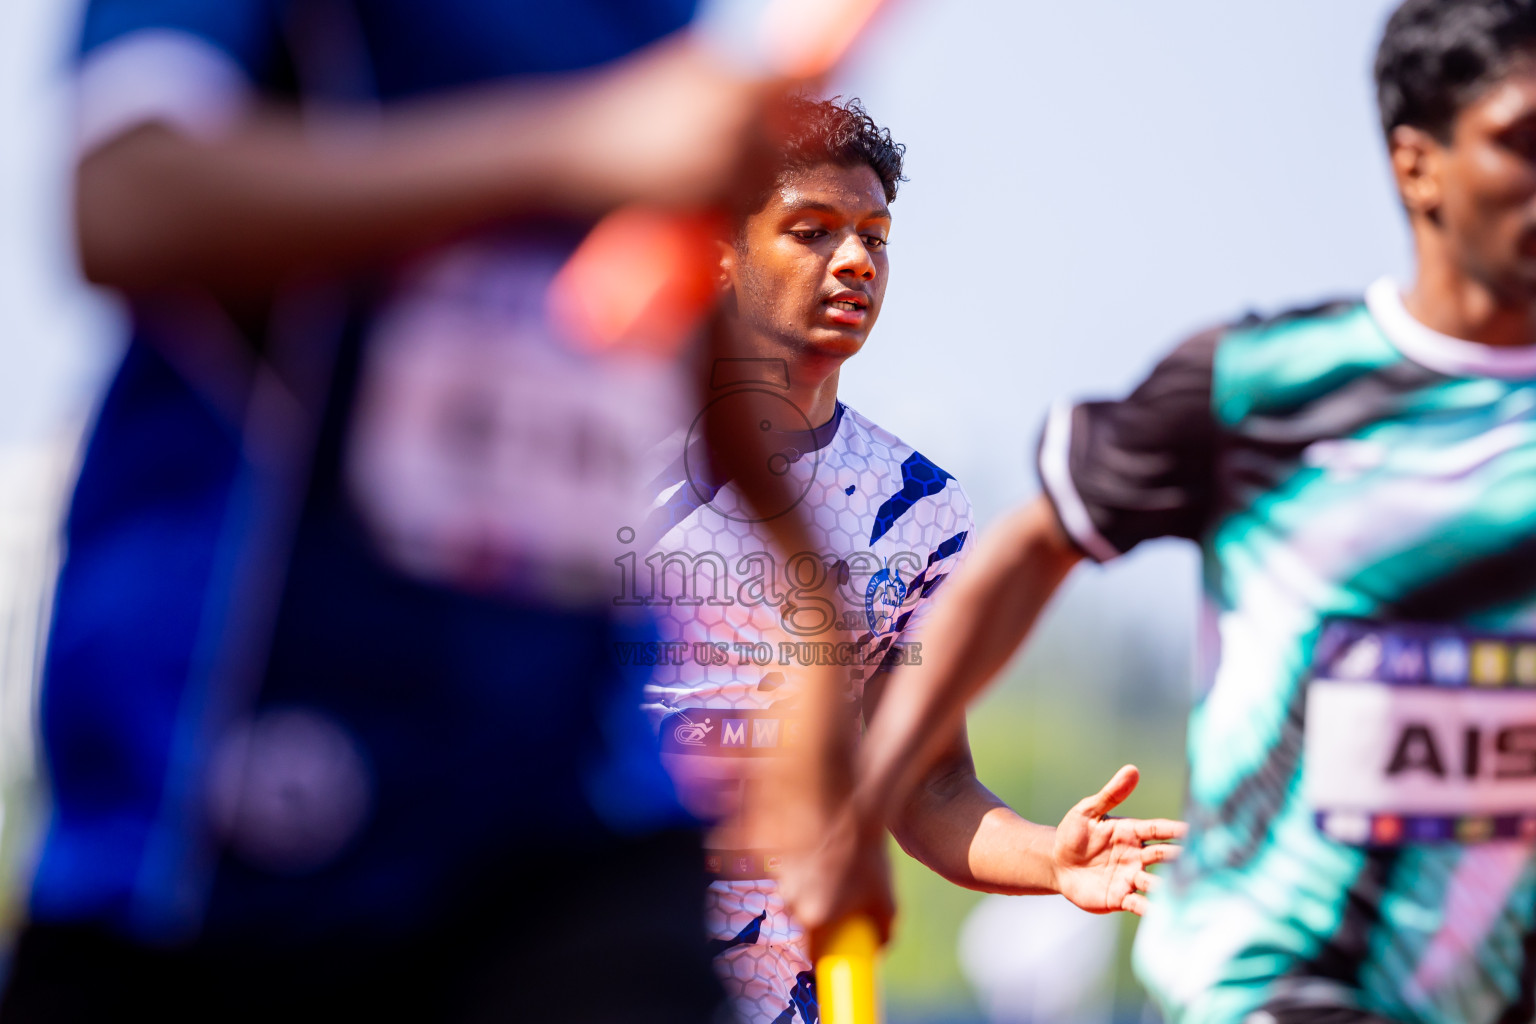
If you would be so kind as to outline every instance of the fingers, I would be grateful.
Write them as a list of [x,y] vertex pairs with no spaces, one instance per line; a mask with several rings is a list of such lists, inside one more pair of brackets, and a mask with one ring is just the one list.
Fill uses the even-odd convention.
[[1148,896],[1159,888],[1163,884],[1161,879],[1146,869],[1153,864],[1172,861],[1182,853],[1182,848],[1172,845],[1158,845],[1143,848],[1141,852],[1142,868],[1134,872],[1131,878],[1132,891],[1125,896],[1121,903],[1121,909],[1142,916],[1148,907]]
[[[791,912],[806,930],[812,953],[819,956],[840,922],[862,916],[874,926],[878,943],[883,946],[889,941],[896,910],[884,840],[878,842],[837,849],[823,848],[809,865],[797,865],[785,897]],[[799,870],[809,866],[809,872]]]
[[1139,783],[1139,770],[1133,765],[1126,765],[1120,769],[1096,795],[1085,799],[1079,803],[1078,810],[1091,818],[1101,818],[1129,797]]
[[891,890],[890,882],[887,878],[866,903],[865,913],[874,924],[880,946],[883,947],[890,942],[897,911],[894,895]]
[[1188,826],[1184,822],[1165,819],[1151,819],[1135,821],[1135,836],[1142,841],[1152,841],[1169,840],[1181,838],[1186,834]]
[[875,922],[879,943],[882,949],[891,942],[896,913],[896,909],[893,904],[888,907],[886,912],[876,917]]

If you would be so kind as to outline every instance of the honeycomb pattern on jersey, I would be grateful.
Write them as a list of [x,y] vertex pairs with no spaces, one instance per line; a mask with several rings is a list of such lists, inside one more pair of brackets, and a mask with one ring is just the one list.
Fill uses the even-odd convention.
[[806,1004],[814,1005],[814,989],[810,980],[812,970],[802,932],[788,917],[774,881],[717,881],[710,886],[706,898],[706,928],[709,939],[728,944],[762,916],[756,942],[729,946],[714,957],[716,973],[726,991],[736,1021],[740,1024],[806,1024],[819,1018],[819,1013],[808,1016]]
[[[759,594],[794,598],[791,572],[804,564],[770,552],[766,528],[716,510],[738,511],[727,494],[698,507],[665,533],[649,555],[656,564],[639,563],[640,591],[650,595],[662,640],[690,644],[684,663],[657,666],[646,699],[675,708],[768,709],[794,699],[792,691],[761,683],[772,673],[784,673],[778,643],[798,639],[783,629],[779,603],[757,600]],[[928,581],[953,569],[966,549],[928,566],[928,559],[943,542],[972,529],[970,504],[959,485],[901,441],[848,408],[836,436],[813,464],[808,456],[796,464],[815,469],[802,508],[809,511],[816,542],[828,558],[841,560],[852,571],[839,592],[845,622],[872,652],[888,638],[870,635],[865,593],[872,573],[892,566],[905,583],[924,573]],[[879,511],[907,486],[902,467],[913,458],[922,493],[873,545],[869,540]],[[897,641],[912,636],[930,604],[919,587],[910,589],[900,612],[910,613]],[[701,664],[691,655],[694,643],[725,643],[727,664]],[[772,661],[764,667],[741,657],[734,643],[769,643]],[[862,687],[863,671],[851,671],[855,699]],[[724,565],[727,585],[718,586],[715,576]],[[691,563],[693,579],[685,591],[683,575]],[[765,575],[770,582],[759,590],[751,582]],[[675,599],[685,593],[693,603],[681,604]],[[652,589],[652,568],[661,568]]]

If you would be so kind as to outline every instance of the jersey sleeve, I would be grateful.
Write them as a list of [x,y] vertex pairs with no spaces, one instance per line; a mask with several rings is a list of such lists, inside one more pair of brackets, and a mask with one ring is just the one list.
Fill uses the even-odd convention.
[[1209,521],[1215,495],[1214,468],[1219,428],[1212,409],[1212,368],[1221,329],[1194,336],[1171,352],[1129,396],[1121,400],[1057,405],[1049,415],[1038,450],[1038,467],[1043,489],[1068,535],[1085,554],[1101,563],[1110,560],[1144,540],[1166,536],[1198,539]]
[[968,496],[952,478],[943,493],[944,506],[933,529],[933,546],[925,553],[926,563],[910,580],[890,643],[881,655],[884,668],[920,655],[921,631],[934,606],[935,599],[942,585],[967,557],[974,531],[972,511]]
[[90,0],[84,13],[75,86],[77,152],[84,154],[141,123],[159,122],[198,137],[216,136],[241,116],[269,74],[280,50],[278,0]]

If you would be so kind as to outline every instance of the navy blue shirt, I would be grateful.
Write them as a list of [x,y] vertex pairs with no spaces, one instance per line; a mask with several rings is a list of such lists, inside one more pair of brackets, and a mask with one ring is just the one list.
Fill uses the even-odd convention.
[[[303,331],[328,323],[337,362],[316,413],[323,425],[292,495],[252,449],[254,375],[206,376],[173,353],[232,343],[256,353],[281,333],[282,316],[253,317],[223,332],[178,306],[135,309],[133,340],[100,410],[72,503],[44,679],[41,722],[53,807],[30,899],[34,920],[95,922],[146,938],[179,939],[200,933],[319,937],[342,932],[384,936],[417,926],[523,852],[684,823],[639,712],[639,672],[616,663],[614,642],[648,635],[648,623],[619,619],[610,605],[557,606],[536,596],[476,593],[401,573],[370,544],[341,482],[350,410],[373,308],[354,300],[345,316],[309,318]],[[692,0],[91,0],[84,21],[82,57],[155,29],[202,42],[239,67],[257,94],[300,96],[316,91],[388,101],[496,80],[581,69],[616,59],[688,23]],[[251,781],[250,766],[271,763],[276,775]]]

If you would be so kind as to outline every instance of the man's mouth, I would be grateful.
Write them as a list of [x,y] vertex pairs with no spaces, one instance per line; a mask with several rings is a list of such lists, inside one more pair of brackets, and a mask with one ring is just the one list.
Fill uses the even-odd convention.
[[868,313],[869,300],[865,295],[849,290],[845,290],[828,297],[824,302],[829,311],[829,317],[835,323],[850,326],[861,326]]

